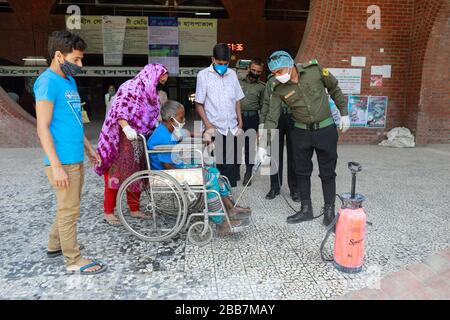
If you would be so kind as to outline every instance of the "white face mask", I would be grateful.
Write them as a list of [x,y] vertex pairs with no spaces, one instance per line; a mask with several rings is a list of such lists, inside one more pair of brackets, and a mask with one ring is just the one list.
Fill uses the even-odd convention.
[[290,72],[291,74],[291,68],[288,72],[280,76],[276,76],[276,79],[281,83],[287,83],[290,79],[291,77]]
[[174,128],[174,132],[173,133],[176,138],[179,139],[183,137],[183,127],[185,126],[185,122],[182,123],[178,122],[175,118],[171,118],[176,122],[177,125],[176,126],[172,124],[173,128]]

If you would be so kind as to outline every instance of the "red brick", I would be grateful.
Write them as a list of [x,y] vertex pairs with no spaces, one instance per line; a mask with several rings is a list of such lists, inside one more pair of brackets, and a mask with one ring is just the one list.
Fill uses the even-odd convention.
[[424,261],[425,264],[436,272],[439,273],[444,273],[450,270],[450,260],[446,257],[439,255],[436,254],[428,258]]
[[438,274],[432,269],[427,265],[422,263],[418,264],[408,267],[407,266],[407,270],[411,272],[419,281],[424,282],[436,276]]
[[422,287],[422,283],[410,272],[407,270],[402,270],[402,271],[394,273],[382,279],[381,284],[381,289],[393,298],[399,297],[409,292],[413,292],[418,290]]

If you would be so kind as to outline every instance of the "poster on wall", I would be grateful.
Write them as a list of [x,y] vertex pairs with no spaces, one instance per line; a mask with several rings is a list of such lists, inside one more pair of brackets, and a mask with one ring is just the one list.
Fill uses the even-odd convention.
[[[67,30],[81,37],[87,44],[87,50],[84,52],[87,54],[103,54],[103,45],[102,22],[102,16],[81,16],[81,29],[69,29]],[[73,16],[66,16],[66,26],[73,26],[75,25]]]
[[177,18],[169,17],[149,17],[148,22],[148,41],[149,63],[157,63],[165,65],[168,69],[170,74],[175,75],[179,75],[179,43],[178,20]]
[[124,50],[124,54],[137,55],[148,55],[148,17],[127,17],[127,23],[125,37]]
[[344,94],[348,95],[357,94],[361,94],[361,86],[362,70],[354,68],[329,68],[329,72],[333,74],[339,82],[339,86]]
[[213,48],[217,42],[217,19],[207,19],[185,18],[178,18],[179,24],[180,55],[188,55],[211,56]]
[[[211,56],[213,47],[217,42],[217,37],[218,23],[216,19],[178,18],[178,35],[179,55],[188,55]],[[149,28],[158,26],[151,26],[148,17],[127,17],[126,28],[124,43],[124,54],[137,55],[142,54],[148,54],[149,46]],[[72,32],[78,35],[84,39],[88,45],[86,53],[91,54],[103,54],[102,16],[81,16],[81,29],[68,29]],[[75,17],[66,16],[67,26],[73,26]],[[156,39],[159,35],[157,28],[156,33],[152,32],[155,37],[154,41],[159,41]],[[163,33],[160,38],[172,37],[170,35]],[[173,35],[177,34],[172,28]],[[159,31],[169,31],[167,30],[159,29]]]
[[388,96],[369,96],[368,106],[367,127],[370,128],[385,128],[386,126],[387,113],[388,101]]
[[351,127],[366,127],[367,123],[368,96],[348,96],[348,111],[351,122]]
[[103,50],[104,64],[105,66],[112,65],[122,65],[123,63],[124,44],[126,25],[126,17],[114,16],[103,16],[102,19],[103,41]]
[[370,84],[371,87],[382,87],[383,81],[383,76],[381,75],[371,75],[371,79]]
[[[148,17],[126,17],[127,21],[124,44],[124,54],[133,54],[148,55]],[[70,31],[80,36],[87,43],[88,47],[86,51],[87,54],[103,54],[102,16],[81,16],[81,29],[67,29]],[[66,16],[67,26],[72,26],[74,25],[73,21],[74,17]]]

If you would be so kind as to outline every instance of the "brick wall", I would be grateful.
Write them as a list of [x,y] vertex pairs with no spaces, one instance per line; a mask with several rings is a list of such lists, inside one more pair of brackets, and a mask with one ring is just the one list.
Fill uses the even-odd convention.
[[35,119],[31,116],[9,97],[7,93],[0,87],[0,147],[14,147],[18,148],[29,147],[37,147],[39,144],[37,136]]
[[450,143],[450,36],[450,26],[449,22],[450,12],[450,2],[446,0],[439,11],[432,28],[427,44],[424,56],[423,69],[421,81],[420,99],[418,103],[417,130],[417,139],[419,144],[436,143]]
[[15,13],[0,13],[0,35],[1,39],[0,46],[0,58],[15,62],[21,64],[24,57],[34,55],[47,57],[47,42],[48,36],[52,31],[64,26],[64,18],[55,18],[50,15],[51,9],[57,0],[40,0],[36,1],[14,0],[7,0],[14,12]]
[[[448,19],[448,11],[443,6],[444,0],[382,0],[374,2],[370,0],[312,0],[309,19],[307,24],[303,41],[297,56],[297,61],[304,61],[315,57],[326,67],[351,67],[351,56],[367,56],[367,64],[363,70],[362,95],[380,95],[389,97],[387,129],[353,129],[342,135],[340,141],[344,143],[376,143],[384,138],[384,133],[395,126],[406,126],[416,133],[417,124],[421,125],[422,118],[426,115],[428,126],[433,127],[438,117],[429,117],[427,109],[423,108],[421,119],[418,118],[420,93],[424,85],[434,77],[434,71],[429,70],[430,80],[422,79],[422,71],[428,67],[424,65],[424,58],[432,28],[437,38],[443,38],[444,20]],[[449,104],[448,95],[443,94],[439,96],[433,95],[433,102],[442,105],[447,112],[438,113],[446,119],[439,120],[440,130],[429,131],[420,128],[421,135],[433,135],[432,139],[419,139],[418,143],[435,142],[449,142],[448,137],[448,109]],[[383,80],[383,87],[370,87],[370,65],[392,65],[392,78]],[[381,10],[381,30],[369,30],[366,25],[368,17],[367,8],[375,3]],[[429,56],[440,56],[444,69],[448,70],[448,43],[441,43],[440,49],[433,49]],[[441,87],[430,85],[429,96],[432,95],[430,89],[449,93],[449,80],[441,83]],[[448,77],[448,71],[440,78]],[[442,21],[440,28],[435,25]],[[441,18],[437,20],[438,13]],[[384,53],[379,51],[384,48]]]

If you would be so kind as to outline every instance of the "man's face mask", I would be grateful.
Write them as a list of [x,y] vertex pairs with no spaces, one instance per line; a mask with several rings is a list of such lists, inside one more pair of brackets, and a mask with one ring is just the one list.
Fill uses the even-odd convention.
[[116,92],[115,89],[109,89],[108,92],[112,97],[113,94],[114,96]]
[[173,116],[172,118],[175,123],[176,124],[172,124],[172,125],[174,129],[173,135],[179,140],[183,137],[183,127],[185,126],[185,122],[181,123],[177,121]]
[[226,72],[228,68],[228,64],[222,65],[214,63],[214,70],[221,76],[223,76]]
[[81,73],[82,71],[82,67],[81,67],[76,64],[71,63],[65,59],[64,58],[64,63],[60,63],[60,67],[62,71],[66,76],[70,76],[73,77]]
[[176,124],[177,125],[172,124],[175,130],[177,129],[181,130],[185,126],[185,122],[179,123],[181,122],[178,122],[173,116],[172,118]]
[[282,75],[278,76],[276,76],[276,79],[281,83],[286,83],[290,80],[291,76],[291,72],[292,68],[290,68],[288,72]]
[[256,81],[260,78],[260,74],[255,73],[251,71],[250,70],[248,74],[249,78],[250,78]]

